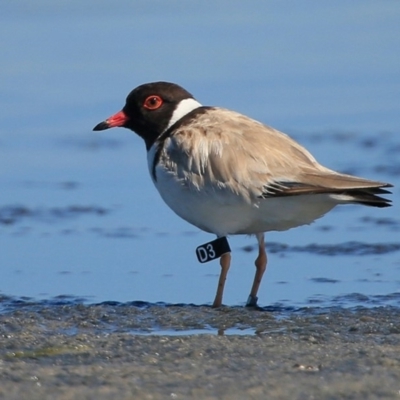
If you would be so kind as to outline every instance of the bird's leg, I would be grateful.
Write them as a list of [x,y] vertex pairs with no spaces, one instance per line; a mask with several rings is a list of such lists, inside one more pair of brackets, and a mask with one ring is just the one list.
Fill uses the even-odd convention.
[[215,299],[212,307],[215,308],[222,306],[222,302],[224,287],[228,271],[230,267],[231,258],[231,254],[230,253],[226,253],[221,256],[220,261],[221,271],[219,279],[217,291]]
[[266,269],[267,261],[267,256],[265,247],[264,236],[263,232],[256,235],[258,241],[259,251],[258,256],[255,261],[256,271],[251,291],[246,304],[247,307],[253,307],[257,306],[257,293],[264,273]]

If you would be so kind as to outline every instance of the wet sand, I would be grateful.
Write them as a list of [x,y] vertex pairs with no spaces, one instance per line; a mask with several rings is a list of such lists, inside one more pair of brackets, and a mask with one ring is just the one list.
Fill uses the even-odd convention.
[[400,399],[400,309],[396,307],[359,308],[355,309],[327,308],[286,309],[272,308],[255,310],[238,307],[225,307],[215,310],[207,306],[150,304],[137,302],[128,304],[106,303],[95,305],[74,304],[60,301],[59,304],[23,302],[12,306],[3,301],[3,312],[0,317],[0,398],[9,399],[337,399]]

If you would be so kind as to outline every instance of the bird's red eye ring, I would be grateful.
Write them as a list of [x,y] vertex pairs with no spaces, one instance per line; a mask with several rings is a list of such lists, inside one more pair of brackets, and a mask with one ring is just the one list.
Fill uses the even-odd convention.
[[143,104],[144,108],[148,109],[149,110],[155,110],[161,107],[163,103],[163,101],[161,97],[157,95],[151,95],[146,98]]

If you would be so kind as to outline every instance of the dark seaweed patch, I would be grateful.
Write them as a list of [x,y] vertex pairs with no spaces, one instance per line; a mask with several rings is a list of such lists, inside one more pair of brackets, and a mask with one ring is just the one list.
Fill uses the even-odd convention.
[[378,226],[382,226],[387,227],[391,230],[399,230],[400,228],[400,221],[393,218],[385,218],[383,217],[381,218],[366,216],[361,218],[360,217],[360,221],[367,224]]
[[391,163],[393,164],[386,164],[388,165],[381,164],[374,167],[374,172],[381,174],[398,177],[400,174],[400,164],[395,164]]
[[339,280],[328,278],[322,277],[318,277],[316,278],[311,278],[310,281],[317,283],[336,283],[340,282]]
[[[266,245],[267,251],[270,253],[280,253],[301,252],[313,254],[330,256],[343,255],[372,255],[392,253],[400,250],[400,243],[366,243],[353,241],[336,244],[315,244],[315,243],[303,246],[290,246],[286,244],[271,242]],[[256,246],[244,246],[241,250],[248,252],[256,249]]]
[[90,231],[99,235],[100,236],[110,238],[134,238],[139,237],[137,233],[133,228],[129,227],[121,227],[113,229],[95,228],[90,229]]
[[110,210],[99,206],[91,206],[73,205],[64,207],[42,208],[31,208],[19,205],[9,205],[0,207],[0,224],[5,225],[12,225],[28,218],[43,220],[48,221],[52,221],[55,219],[66,219],[75,218],[79,216],[88,214],[102,216],[110,212]]
[[52,189],[73,190],[77,189],[80,185],[78,182],[74,181],[65,181],[59,182],[35,181],[23,181],[23,186],[30,189]]
[[64,148],[68,147],[81,149],[87,151],[97,151],[101,149],[118,149],[128,144],[122,139],[104,137],[100,135],[93,134],[86,137],[67,137],[61,140],[57,141],[57,145],[58,145]]

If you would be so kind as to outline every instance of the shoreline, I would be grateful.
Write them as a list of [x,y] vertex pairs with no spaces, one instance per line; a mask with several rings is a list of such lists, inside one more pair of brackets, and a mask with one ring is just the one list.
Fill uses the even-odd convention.
[[[0,315],[0,399],[163,399],[167,398],[186,399],[307,399],[347,399],[400,398],[400,309],[395,307],[359,308],[353,310],[313,308],[290,312],[273,312],[236,307],[223,307],[217,310],[204,306],[165,306],[155,305],[147,307],[72,304],[55,306],[38,306],[18,308]],[[200,332],[210,333],[183,335],[178,332]],[[236,330],[242,334],[222,334],[230,330]],[[170,331],[174,335],[160,335],[156,333]]]

